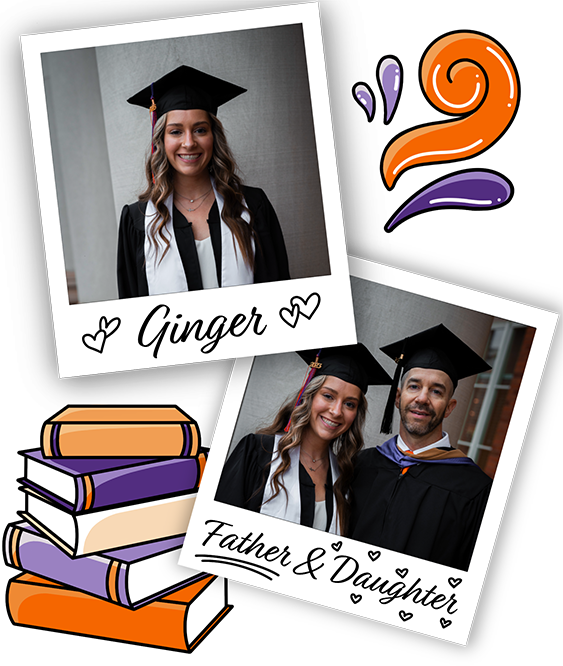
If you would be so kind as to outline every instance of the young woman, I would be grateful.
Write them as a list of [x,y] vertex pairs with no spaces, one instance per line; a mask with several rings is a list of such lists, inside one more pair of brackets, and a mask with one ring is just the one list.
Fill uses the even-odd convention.
[[366,393],[368,385],[392,383],[390,377],[362,344],[298,352],[311,367],[302,389],[283,405],[269,427],[243,438],[224,465],[215,500],[337,534],[345,534],[349,509],[348,491],[351,483],[356,455],[363,446],[363,429],[367,407]]
[[226,140],[223,127],[216,115],[218,107],[246,91],[240,87],[186,66],[181,66],[130,98],[127,102],[150,109],[153,128],[151,151],[145,166],[147,186],[136,203],[123,207],[120,221],[117,270],[119,297],[124,298],[289,279],[288,259],[281,229],[274,209],[261,189],[244,186],[237,174],[237,166]]

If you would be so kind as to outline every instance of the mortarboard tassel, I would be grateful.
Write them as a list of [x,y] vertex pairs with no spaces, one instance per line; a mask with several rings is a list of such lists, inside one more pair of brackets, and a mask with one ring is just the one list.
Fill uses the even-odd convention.
[[385,408],[380,431],[381,433],[390,434],[392,431],[392,426],[396,395],[399,382],[404,362],[404,345],[403,347],[403,352],[396,360],[397,365],[389,392],[387,402]]
[[[157,118],[156,113],[156,104],[154,98],[153,84],[151,82],[151,105],[149,109],[151,120],[151,154],[154,154],[155,150],[154,143],[154,130]],[[153,186],[155,183],[155,178],[153,172],[152,176]]]
[[[319,363],[319,357],[322,350],[318,351],[315,361],[309,365],[310,369],[309,369],[299,393],[295,404],[292,411],[299,405],[301,401],[302,395],[308,385],[313,378],[317,370],[322,367],[322,363]],[[289,430],[291,422],[291,416],[284,430],[287,433]]]

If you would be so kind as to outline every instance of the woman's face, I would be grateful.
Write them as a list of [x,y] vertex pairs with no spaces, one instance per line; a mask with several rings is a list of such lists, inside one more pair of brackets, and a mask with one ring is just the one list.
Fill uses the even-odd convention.
[[331,441],[346,432],[352,425],[356,417],[361,397],[361,391],[359,387],[332,376],[327,376],[325,381],[313,398],[309,426],[315,435],[325,441]]
[[209,115],[205,110],[175,110],[168,112],[164,136],[164,146],[166,155],[170,164],[178,174],[191,178],[200,176],[205,173],[212,157],[213,147],[213,137]]

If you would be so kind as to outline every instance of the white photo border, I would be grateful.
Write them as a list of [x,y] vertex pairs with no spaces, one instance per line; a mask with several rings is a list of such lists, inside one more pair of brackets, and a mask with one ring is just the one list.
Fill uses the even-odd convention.
[[[237,360],[228,385],[213,440],[203,483],[200,490],[180,559],[182,565],[201,568],[236,581],[462,645],[467,642],[520,453],[559,316],[550,312],[380,264],[350,257],[350,274],[354,277],[480,312],[535,328],[535,334],[469,570],[463,571],[369,545],[214,501],[216,490],[243,401],[253,363],[251,358]],[[433,590],[432,599],[444,594],[441,608],[392,599],[387,603],[378,602],[386,595],[354,586],[352,582],[338,580],[337,562],[344,563],[343,556],[352,568],[355,559],[359,566],[357,574],[367,573],[376,579],[417,584],[425,590]],[[248,554],[235,550],[255,543],[256,547]],[[259,559],[258,544],[264,544]]]
[[[67,377],[224,359],[292,350],[320,341],[325,346],[347,344],[356,341],[345,240],[318,4],[308,4],[235,11],[191,17],[23,36],[21,40],[54,330],[59,376]],[[294,24],[302,24],[305,44],[331,275],[203,291],[69,305],[41,56],[49,52],[206,34]],[[177,340],[186,323],[199,322],[200,340],[192,333],[180,344]],[[334,306],[342,314],[343,326],[331,326]],[[175,341],[171,340],[173,326],[179,322]]]

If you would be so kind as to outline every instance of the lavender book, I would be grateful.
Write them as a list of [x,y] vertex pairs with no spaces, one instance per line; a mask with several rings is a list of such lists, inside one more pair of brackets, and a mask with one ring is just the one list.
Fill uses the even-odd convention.
[[5,562],[9,566],[38,575],[131,609],[136,609],[166,594],[171,593],[189,583],[205,578],[206,574],[178,565],[178,559],[184,536],[175,537],[130,547],[112,550],[77,559],[72,559],[26,521],[9,523],[4,533],[3,548]]

